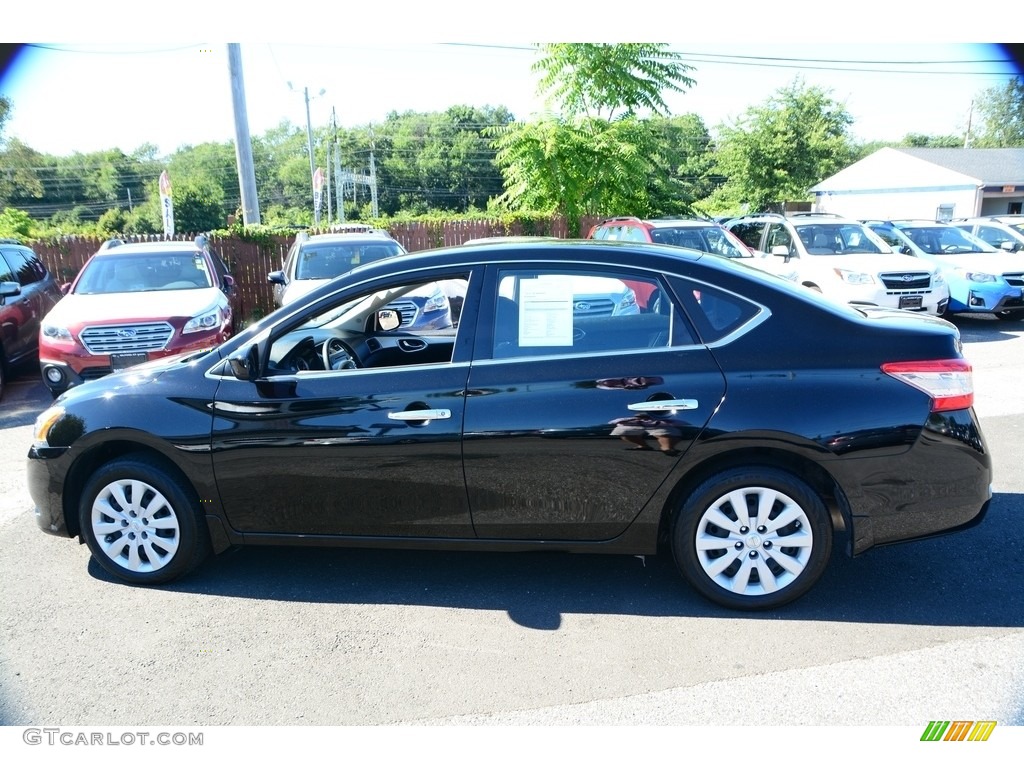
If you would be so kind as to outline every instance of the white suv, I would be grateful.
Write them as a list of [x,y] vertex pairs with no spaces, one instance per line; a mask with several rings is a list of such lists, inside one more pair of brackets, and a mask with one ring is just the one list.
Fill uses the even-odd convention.
[[897,253],[863,223],[831,214],[780,214],[766,213],[746,216],[731,220],[724,225],[753,251],[781,259],[796,267],[800,284],[842,302],[902,309],[939,315],[944,312],[949,299],[949,289],[939,269],[926,260]]
[[959,219],[949,222],[957,227],[981,239],[990,245],[1001,250],[1014,252],[1024,249],[1024,215],[1005,215]]

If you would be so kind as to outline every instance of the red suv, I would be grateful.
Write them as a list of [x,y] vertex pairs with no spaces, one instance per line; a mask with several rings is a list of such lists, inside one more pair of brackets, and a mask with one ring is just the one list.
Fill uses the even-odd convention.
[[18,364],[36,355],[41,318],[61,299],[61,293],[56,281],[32,249],[15,240],[3,239],[0,243],[0,398],[3,394],[4,383],[9,372]]
[[591,229],[587,239],[606,240],[622,240],[636,242],[649,242],[682,247],[730,259],[737,259],[747,265],[790,281],[796,281],[796,270],[780,261],[756,256],[740,239],[720,224],[712,220],[694,217],[675,217],[643,220],[637,217],[616,217],[601,221]]
[[220,258],[210,248],[204,236],[193,241],[168,241],[125,244],[118,240],[108,241],[88,260],[64,296],[43,321],[39,337],[39,356],[43,379],[54,396],[75,385],[145,361],[216,346],[231,336],[232,312],[228,297],[235,283]]

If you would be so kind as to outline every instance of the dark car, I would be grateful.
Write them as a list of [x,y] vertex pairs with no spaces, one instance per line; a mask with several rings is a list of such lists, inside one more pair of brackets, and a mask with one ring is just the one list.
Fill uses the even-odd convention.
[[[142,366],[69,391],[38,417],[26,471],[41,530],[86,541],[99,565],[126,583],[155,584],[183,576],[212,553],[240,545],[374,546],[653,554],[665,547],[695,591],[736,610],[776,608],[800,596],[819,579],[840,536],[855,555],[872,547],[966,528],[980,522],[991,500],[991,459],[973,410],[973,383],[956,327],[939,318],[841,305],[784,281],[767,281],[730,260],[658,245],[591,241],[498,242],[423,252],[362,266],[266,317],[212,351]],[[403,327],[390,303],[430,282],[458,282],[466,298],[458,327],[416,333]],[[657,311],[580,317],[572,306],[580,287],[595,278],[612,278],[656,297]]]
[[3,239],[0,243],[0,397],[3,396],[4,384],[10,371],[24,361],[32,359],[37,355],[40,321],[63,296],[55,279],[32,249],[15,240]]

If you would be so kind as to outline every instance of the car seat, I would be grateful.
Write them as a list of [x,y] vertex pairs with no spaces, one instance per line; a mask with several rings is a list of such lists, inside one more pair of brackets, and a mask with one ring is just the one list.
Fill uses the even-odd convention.
[[518,340],[519,336],[519,305],[513,300],[503,296],[498,298],[495,313],[495,324],[493,344],[494,352],[494,357],[508,357],[516,355],[519,350]]

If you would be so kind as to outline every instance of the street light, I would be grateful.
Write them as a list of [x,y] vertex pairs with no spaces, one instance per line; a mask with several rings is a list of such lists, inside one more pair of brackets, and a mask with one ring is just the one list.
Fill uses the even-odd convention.
[[[310,169],[311,186],[314,182],[315,168],[314,162],[312,134],[310,112],[310,99],[308,87],[304,87],[303,92],[305,101],[307,132],[307,139]],[[290,90],[294,91],[296,90],[290,81],[287,84]],[[326,93],[325,89],[321,89],[317,95],[322,96]]]

